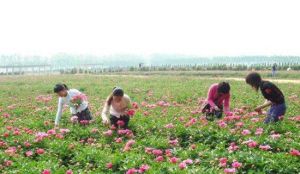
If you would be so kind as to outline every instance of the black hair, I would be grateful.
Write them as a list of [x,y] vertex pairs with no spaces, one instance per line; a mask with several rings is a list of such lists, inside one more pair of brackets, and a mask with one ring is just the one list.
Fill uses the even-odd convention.
[[251,72],[253,73],[248,74],[245,79],[247,84],[251,85],[253,87],[257,90],[258,90],[260,85],[262,81],[262,79],[259,73],[255,72]]
[[218,85],[218,93],[228,94],[230,91],[230,86],[228,82],[220,82]]
[[66,84],[59,83],[55,85],[54,88],[54,93],[57,93],[64,90],[68,90],[68,88]]
[[107,104],[110,105],[111,105],[112,99],[113,101],[113,96],[119,96],[123,97],[124,96],[124,92],[122,88],[118,87],[114,87],[112,92],[107,101]]

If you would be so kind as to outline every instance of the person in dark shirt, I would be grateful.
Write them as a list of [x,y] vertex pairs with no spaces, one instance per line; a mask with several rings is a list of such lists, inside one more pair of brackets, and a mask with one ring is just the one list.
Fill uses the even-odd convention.
[[260,88],[262,94],[266,100],[266,102],[262,105],[258,106],[255,110],[255,111],[260,113],[263,109],[269,106],[271,106],[271,107],[268,112],[267,116],[264,121],[264,123],[276,122],[279,121],[280,117],[284,116],[286,109],[285,99],[283,94],[281,90],[274,84],[271,82],[262,80],[261,76],[258,73],[255,72],[248,74],[246,78],[246,83],[253,87],[257,92]]

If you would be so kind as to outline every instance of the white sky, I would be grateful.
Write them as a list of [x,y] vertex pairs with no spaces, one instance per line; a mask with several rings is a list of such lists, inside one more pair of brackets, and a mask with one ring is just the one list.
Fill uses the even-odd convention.
[[204,56],[231,55],[300,55],[300,1],[296,0],[210,0],[203,1],[199,0],[118,0],[15,0],[0,0],[0,54],[9,54],[14,53],[28,55],[36,54],[43,55],[49,55],[61,52],[80,54],[94,54],[99,55],[117,53],[149,54],[154,53],[169,53],[192,54]]

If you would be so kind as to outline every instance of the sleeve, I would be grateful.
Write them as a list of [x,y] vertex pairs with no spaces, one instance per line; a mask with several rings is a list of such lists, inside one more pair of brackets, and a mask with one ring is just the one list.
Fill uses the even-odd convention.
[[105,102],[102,112],[101,116],[103,121],[110,120],[108,118],[110,106],[107,104],[108,98],[107,99]]
[[56,116],[55,121],[55,125],[58,125],[62,115],[63,105],[63,103],[62,98],[59,98],[58,103],[58,107]]
[[207,98],[207,102],[213,107],[215,107],[216,106],[214,102],[215,90],[215,86],[213,85],[209,88]]
[[229,112],[230,110],[230,98],[231,98],[230,94],[226,96],[224,102],[224,110],[225,112]]

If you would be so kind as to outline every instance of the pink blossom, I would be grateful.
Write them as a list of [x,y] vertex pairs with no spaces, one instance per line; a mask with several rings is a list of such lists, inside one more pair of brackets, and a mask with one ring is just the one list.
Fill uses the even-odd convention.
[[72,116],[70,120],[71,120],[72,123],[77,123],[78,121],[78,117],[76,116]]
[[246,129],[242,131],[242,135],[246,136],[247,135],[251,134],[252,133],[248,130]]
[[154,149],[152,152],[153,155],[158,156],[162,155],[164,153],[160,150],[158,150]]
[[189,159],[187,159],[183,161],[184,163],[189,164],[193,164],[193,160]]
[[222,167],[226,167],[227,163],[227,158],[220,158],[219,161],[219,166]]
[[182,170],[186,168],[187,167],[186,163],[182,162],[179,164],[179,168]]
[[220,121],[219,120],[218,125],[220,128],[224,128],[228,126],[227,125],[226,122],[222,121]]
[[158,158],[157,156],[155,160],[158,162],[162,162],[164,160],[163,156],[158,156]]
[[171,123],[168,124],[163,127],[170,129],[174,128],[174,125]]
[[266,151],[272,148],[268,145],[261,145],[258,147],[262,150]]
[[70,130],[68,129],[60,129],[60,133],[65,134],[70,132]]
[[248,147],[253,148],[257,146],[258,145],[257,142],[256,142],[252,140],[247,140],[249,141],[245,141],[241,144],[247,144]]
[[194,150],[194,148],[195,150],[197,146],[196,145],[196,144],[193,144],[189,147]]
[[26,157],[29,157],[33,155],[33,152],[32,151],[28,151],[25,153]]
[[254,122],[259,122],[259,118],[252,118],[251,121]]
[[113,164],[111,162],[106,164],[106,168],[111,169],[113,168]]
[[261,135],[263,132],[263,128],[257,128],[255,134],[256,135]]
[[115,139],[116,144],[117,143],[121,143],[123,141],[121,137],[119,137]]
[[140,165],[139,172],[139,173],[143,173],[150,169],[150,167],[148,165],[144,164],[141,166]]
[[48,169],[46,169],[42,171],[42,174],[51,174],[51,171]]
[[36,153],[40,155],[45,153],[45,150],[40,148],[36,150]]
[[129,116],[133,116],[135,114],[135,110],[131,109],[127,111],[127,115]]
[[178,140],[176,139],[172,140],[169,140],[169,144],[173,146],[176,146],[178,144]]
[[73,171],[70,169],[66,171],[66,174],[73,174]]
[[226,168],[225,170],[224,168],[224,173],[228,174],[231,173],[236,173],[236,169],[234,168]]
[[235,161],[232,163],[232,167],[235,168],[240,168],[242,165],[242,163],[237,162],[239,161]]
[[228,148],[228,151],[231,152],[238,150],[239,148],[236,144],[235,142],[232,142]]
[[129,151],[130,150],[132,146],[135,142],[134,140],[129,140],[125,145],[124,149],[122,150],[125,151]]
[[125,124],[125,122],[121,120],[118,120],[117,123],[118,126],[123,127]]
[[113,132],[112,130],[108,130],[102,133],[106,136],[112,136]]
[[279,134],[272,134],[269,136],[273,139],[277,139],[281,137],[281,135]]
[[168,160],[172,163],[177,163],[179,160],[179,158],[173,157]]
[[47,131],[47,134],[51,135],[55,135],[56,133],[57,132],[53,129],[51,129]]
[[139,107],[137,102],[133,102],[132,105],[132,106],[134,109],[138,109]]
[[5,166],[8,167],[12,165],[14,163],[10,160],[5,160],[4,163]]
[[238,127],[243,127],[244,123],[242,122],[238,122],[234,125]]
[[134,168],[127,170],[126,174],[134,174],[138,172],[138,170]]
[[295,149],[291,149],[290,152],[291,155],[294,156],[300,156],[300,151]]

